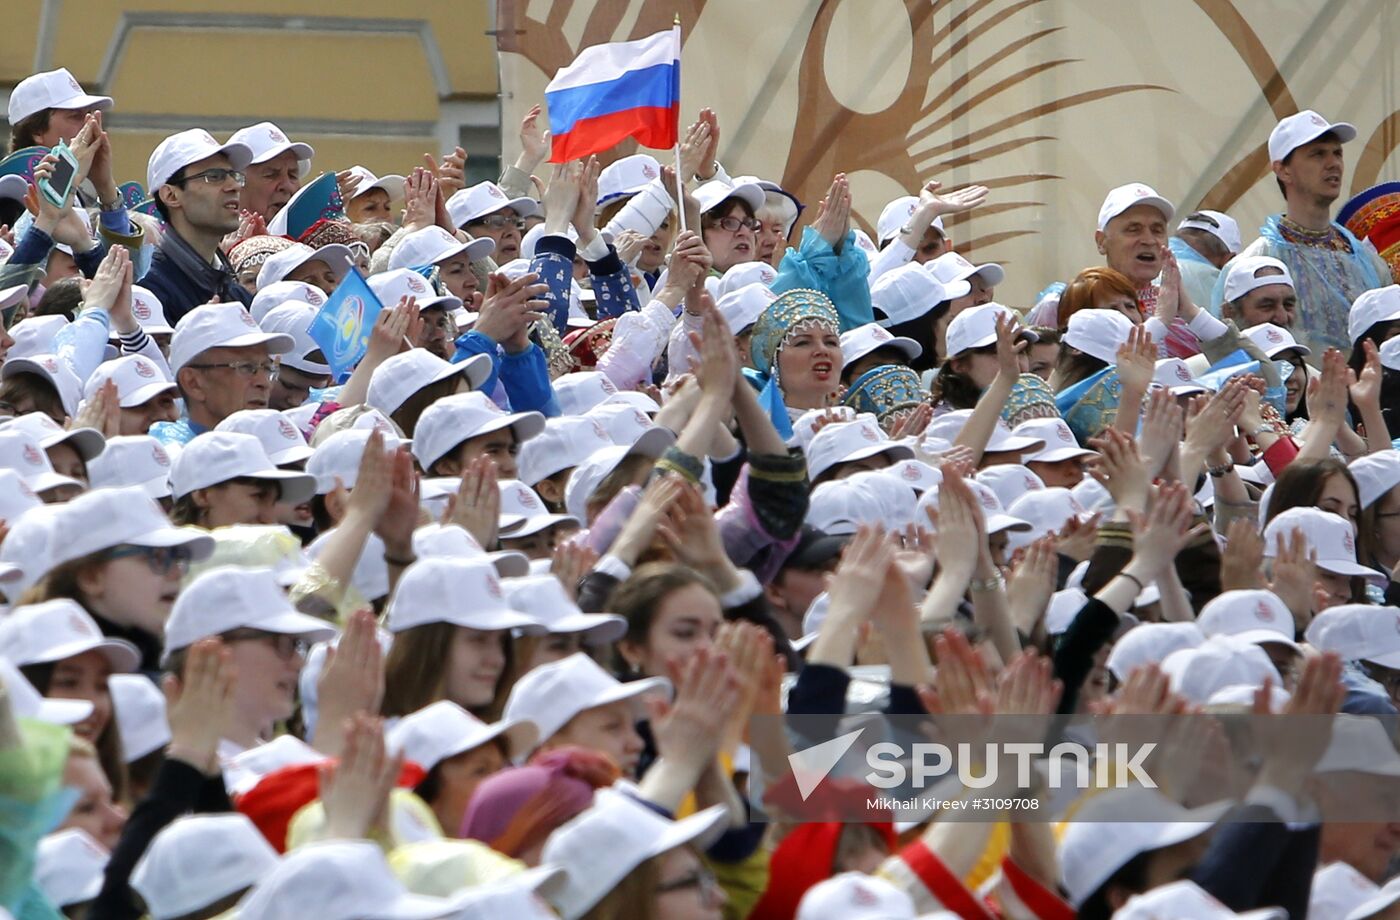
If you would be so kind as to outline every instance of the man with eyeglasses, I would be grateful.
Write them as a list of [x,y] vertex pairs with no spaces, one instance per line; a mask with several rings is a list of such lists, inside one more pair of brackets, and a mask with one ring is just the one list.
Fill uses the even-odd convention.
[[164,304],[169,320],[177,321],[196,307],[218,298],[226,303],[251,304],[252,295],[239,284],[221,244],[225,236],[238,228],[240,217],[240,194],[246,180],[243,171],[252,160],[253,151],[240,141],[220,145],[206,130],[192,129],[166,138],[153,152],[148,163],[148,186],[167,228],[152,259],[151,268],[140,282]]
[[540,209],[539,202],[527,197],[511,198],[494,182],[486,181],[457,192],[447,201],[447,209],[455,227],[467,231],[474,238],[488,237],[495,241],[494,260],[502,265],[520,257],[520,244],[526,228],[524,218],[537,214]]
[[171,344],[170,365],[185,406],[185,416],[175,422],[162,422],[151,427],[150,434],[165,443],[185,444],[238,410],[269,408],[273,381],[278,376],[279,362],[277,356],[292,350],[297,342],[291,334],[261,330],[241,303],[211,303],[194,308],[177,323]]

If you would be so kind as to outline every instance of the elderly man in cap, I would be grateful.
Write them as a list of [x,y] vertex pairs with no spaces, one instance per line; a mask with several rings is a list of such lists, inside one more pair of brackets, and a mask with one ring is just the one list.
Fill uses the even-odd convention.
[[221,145],[203,129],[192,129],[168,137],[157,146],[148,163],[147,184],[167,228],[141,283],[163,303],[170,319],[177,321],[196,307],[217,298],[227,303],[250,304],[253,296],[239,282],[221,245],[225,236],[240,226],[240,194],[253,153],[247,145],[233,141]]
[[268,223],[284,207],[301,186],[302,178],[308,173],[314,149],[305,143],[293,142],[272,122],[261,122],[236,131],[229,142],[243,144],[252,151],[252,159],[245,172],[245,181],[239,196],[239,209],[255,213]]
[[149,432],[163,442],[185,444],[196,436],[210,430],[235,411],[269,408],[273,380],[278,376],[279,362],[276,356],[294,349],[297,343],[290,333],[262,331],[241,303],[210,303],[192,309],[177,323],[172,340],[169,363],[185,405],[185,416],[177,421],[157,423]]
[[[1285,264],[1297,294],[1299,308],[1293,331],[1298,340],[1319,353],[1326,347],[1351,348],[1346,324],[1351,305],[1362,292],[1391,284],[1391,272],[1372,244],[1359,238],[1331,218],[1332,208],[1341,193],[1344,170],[1343,145],[1356,137],[1356,129],[1349,123],[1332,123],[1315,111],[1307,110],[1280,120],[1269,136],[1268,151],[1272,170],[1285,202],[1284,213],[1269,216],[1260,230],[1260,237],[1243,249],[1237,259],[1267,255]],[[1225,269],[1216,284],[1212,299],[1213,310],[1224,300]]]

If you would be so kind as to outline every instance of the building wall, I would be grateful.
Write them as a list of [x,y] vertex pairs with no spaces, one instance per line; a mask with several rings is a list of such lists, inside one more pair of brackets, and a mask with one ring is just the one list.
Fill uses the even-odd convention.
[[6,0],[6,28],[0,30],[0,99],[30,72],[67,66],[89,92],[112,96],[116,106],[107,120],[119,181],[143,181],[149,152],[166,134],[200,125],[221,137],[258,120],[273,120],[289,135],[316,148],[313,171],[362,165],[378,173],[403,172],[421,163],[424,152],[440,153],[460,143],[469,153],[469,172],[486,179],[497,174],[500,143],[496,64],[489,0],[414,0],[393,4],[359,0]]

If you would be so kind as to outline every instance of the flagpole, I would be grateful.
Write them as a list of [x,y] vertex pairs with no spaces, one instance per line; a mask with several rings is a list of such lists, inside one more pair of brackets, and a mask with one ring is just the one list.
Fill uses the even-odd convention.
[[678,11],[674,17],[673,31],[677,64],[677,119],[676,132],[677,138],[674,150],[676,193],[676,199],[678,210],[680,233],[687,230],[684,185],[686,178],[682,174],[682,164],[680,138],[680,118],[679,65],[682,45],[680,27],[680,17]]

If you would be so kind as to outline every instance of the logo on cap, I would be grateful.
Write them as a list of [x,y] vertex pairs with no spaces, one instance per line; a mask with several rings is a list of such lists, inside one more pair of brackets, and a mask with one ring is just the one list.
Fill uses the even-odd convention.
[[875,442],[879,440],[879,436],[871,425],[863,424],[858,427],[861,435],[866,441]]
[[134,299],[132,307],[132,311],[136,318],[143,321],[148,320],[153,316],[151,307],[144,302],[138,299]]
[[1310,118],[1313,124],[1320,126],[1326,126],[1327,122],[1322,117],[1315,113],[1313,113]]
[[876,894],[863,885],[857,884],[852,887],[852,903],[855,905],[869,907],[879,905],[879,899]]
[[313,305],[318,306],[325,304],[325,294],[318,289],[312,288],[306,295],[307,302]]
[[257,324],[251,314],[245,310],[240,309],[239,314],[240,320],[247,326],[256,328]]
[[1069,443],[1073,441],[1073,436],[1070,430],[1066,424],[1062,422],[1057,425],[1057,434],[1060,440],[1064,442]]
[[81,86],[70,73],[68,76],[68,82],[70,87],[74,92],[81,93],[82,91]]
[[642,172],[645,177],[649,179],[654,179],[657,175],[657,170],[649,163],[644,163],[642,166]]
[[997,501],[993,493],[989,491],[983,492],[979,490],[979,494],[981,498],[981,502],[986,509],[993,511],[997,510]]
[[911,464],[904,466],[902,475],[905,480],[913,482],[918,481],[921,477],[920,470]]
[[23,449],[23,458],[30,466],[42,466],[42,457],[35,445],[31,444],[26,444]]
[[1256,609],[1256,615],[1259,620],[1266,622],[1273,622],[1275,614],[1266,601],[1260,600]]
[[22,494],[28,497],[37,497],[32,489],[26,483],[21,480],[19,484],[20,490]]
[[651,420],[640,410],[634,410],[634,421],[640,426],[648,430],[652,425]]
[[1352,534],[1348,530],[1343,537],[1343,543],[1346,550],[1350,553],[1354,554],[1355,546]]
[[487,590],[489,595],[495,598],[503,598],[503,593],[500,583],[495,574],[487,573]]
[[893,336],[887,330],[882,327],[877,327],[872,334],[873,338],[877,341],[885,341],[891,339]]
[[286,136],[275,127],[268,130],[268,136],[275,141],[280,142],[286,142]]
[[494,184],[486,186],[491,196],[498,198],[504,198],[506,197],[502,191],[496,186]]
[[1185,366],[1181,364],[1177,364],[1174,368],[1177,378],[1184,381],[1189,381],[1191,378],[1189,372]]
[[288,440],[297,440],[297,432],[293,425],[285,418],[278,419],[278,428],[281,435]]
[[415,275],[416,276],[409,277],[407,281],[408,287],[416,293],[423,293],[425,290],[425,286],[423,281]]
[[614,394],[618,391],[610,379],[603,377],[600,381],[600,385],[604,392],[610,394]]
[[1269,341],[1277,343],[1284,341],[1282,333],[1275,329],[1268,329],[1265,333],[1266,337]]
[[136,360],[133,364],[136,375],[146,378],[153,378],[156,372],[154,367],[150,364],[143,360]]
[[522,490],[518,493],[518,500],[521,506],[528,508],[538,508],[539,504],[532,493]]
[[162,467],[166,467],[170,466],[170,457],[160,444],[156,443],[152,449],[152,457],[155,462]]
[[592,420],[594,432],[601,439],[606,440],[610,440],[608,435],[602,424],[597,419]]
[[68,619],[68,624],[71,630],[82,635],[91,635],[95,634],[95,629],[89,622],[85,622],[84,618],[80,616],[75,612],[70,612]]
[[44,368],[51,373],[58,373],[58,366],[57,361],[53,358],[45,358],[41,363]]
[[1150,191],[1144,186],[1136,186],[1134,190],[1135,196],[1139,198],[1148,197]]
[[206,131],[200,130],[197,136],[206,143],[216,145],[217,143],[211,134]]

